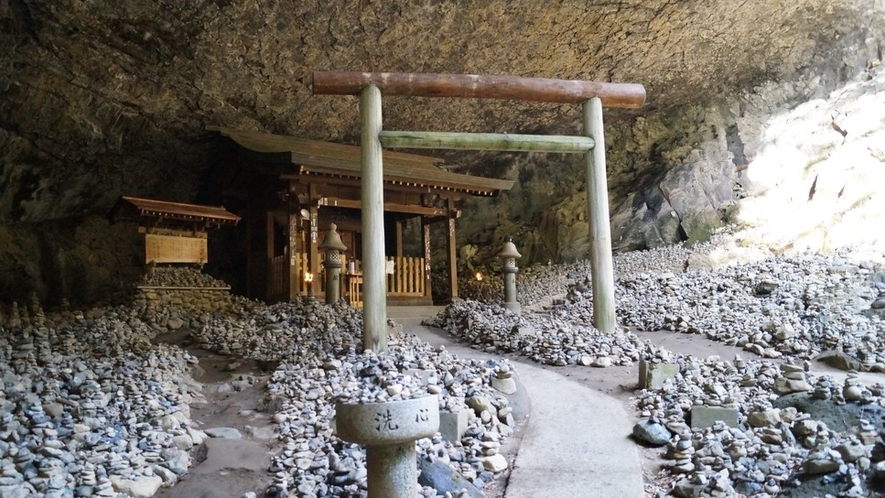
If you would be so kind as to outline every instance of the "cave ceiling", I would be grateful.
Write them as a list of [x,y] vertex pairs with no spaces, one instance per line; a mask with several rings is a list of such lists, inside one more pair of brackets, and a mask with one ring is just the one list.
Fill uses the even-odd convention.
[[[311,73],[320,70],[496,74],[645,84],[648,98],[642,110],[607,110],[610,123],[706,101],[773,79],[786,78],[825,57],[865,18],[863,4],[824,0],[674,1],[670,0],[502,1],[201,0],[179,1],[1,0],[0,5],[0,90],[0,147],[2,154],[0,213],[7,222],[33,222],[106,211],[119,194],[153,195],[176,200],[191,199],[211,174],[221,143],[205,126],[216,125],[355,144],[359,137],[357,98],[311,95]],[[390,97],[384,101],[385,129],[448,131],[546,133],[576,131],[581,116],[578,106]],[[480,153],[436,153],[481,174],[497,174],[483,164],[501,165]]]

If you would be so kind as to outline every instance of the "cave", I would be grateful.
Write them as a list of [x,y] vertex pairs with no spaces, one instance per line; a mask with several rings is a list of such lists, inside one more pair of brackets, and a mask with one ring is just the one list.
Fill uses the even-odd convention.
[[[868,496],[880,493],[885,465],[885,332],[885,70],[885,7],[881,0],[671,1],[278,1],[116,2],[10,0],[0,3],[0,332],[0,497],[368,496],[377,476],[370,449],[337,436],[336,406],[438,397],[439,432],[416,443],[414,496]],[[605,172],[615,306],[612,327],[598,327],[592,198],[586,157],[565,151],[384,148],[382,255],[392,261],[382,287],[364,303],[360,268],[364,245],[361,96],[316,92],[315,75],[321,72],[559,81],[593,86],[638,85],[646,95],[640,105],[605,108]],[[581,102],[391,95],[380,106],[384,127],[376,137],[460,135],[586,137]],[[341,300],[326,304],[321,243],[334,226],[344,245]],[[380,407],[366,427],[370,435],[407,426]],[[419,410],[409,421],[438,420]]]

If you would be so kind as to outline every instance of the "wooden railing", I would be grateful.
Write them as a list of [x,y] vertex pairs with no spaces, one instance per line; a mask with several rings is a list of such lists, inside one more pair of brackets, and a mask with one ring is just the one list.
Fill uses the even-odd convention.
[[417,257],[387,257],[388,264],[393,263],[394,267],[394,272],[387,275],[387,291],[389,296],[407,296],[412,297],[419,296],[423,296],[425,291],[425,274],[424,259]]
[[[426,276],[424,259],[419,257],[387,257],[387,263],[393,265],[393,273],[387,275],[387,295],[391,297],[419,297],[424,296],[426,287]],[[363,278],[360,260],[353,260],[353,274],[349,273],[348,259],[342,255],[341,282],[342,296],[353,306],[362,308],[362,288]],[[278,256],[271,260],[272,293],[276,295],[285,292],[286,279],[284,272],[288,271],[285,256]],[[308,283],[304,280],[304,276],[310,269],[307,253],[297,253],[295,257],[295,265],[300,269],[298,273],[301,277],[297,285],[299,295],[308,296]],[[321,268],[320,273],[314,276],[315,297],[319,298],[325,295],[325,275]]]
[[347,284],[347,293],[345,297],[350,305],[359,308],[363,306],[362,288],[363,278],[361,274],[355,274],[351,275],[345,275],[344,277]]

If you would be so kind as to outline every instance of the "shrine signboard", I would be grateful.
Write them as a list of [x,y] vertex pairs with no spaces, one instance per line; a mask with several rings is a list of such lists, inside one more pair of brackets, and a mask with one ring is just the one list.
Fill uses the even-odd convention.
[[162,264],[179,263],[205,265],[208,261],[208,230],[224,226],[235,226],[241,218],[229,212],[220,206],[210,206],[164,201],[126,196],[121,196],[109,214],[111,221],[130,221],[138,223],[138,232],[144,235],[145,264]]
[[207,239],[203,237],[190,237],[184,236],[162,235],[147,233],[145,237],[145,263],[189,263],[204,264],[208,262],[208,256]]

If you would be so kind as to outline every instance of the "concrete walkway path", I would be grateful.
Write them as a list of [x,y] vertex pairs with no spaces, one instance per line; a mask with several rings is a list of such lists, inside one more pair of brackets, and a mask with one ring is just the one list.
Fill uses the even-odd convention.
[[[640,498],[645,497],[639,454],[635,444],[629,438],[632,428],[632,418],[619,400],[596,391],[539,365],[520,361],[515,366],[519,380],[527,391],[531,406],[527,426],[517,454],[505,492],[505,498],[593,498],[597,497]],[[434,345],[444,345],[448,350],[465,358],[488,358],[492,356],[451,341],[444,332],[421,326],[419,321],[436,313],[440,308],[396,308],[388,309],[388,317],[402,324],[405,332],[413,333]]]
[[632,430],[631,418],[620,401],[596,391],[549,370],[521,362],[516,367],[519,380],[525,387],[531,400],[531,409],[527,428],[518,452],[505,494],[505,498],[544,498],[607,497],[641,498],[645,496],[639,455],[635,443],[628,438]]

